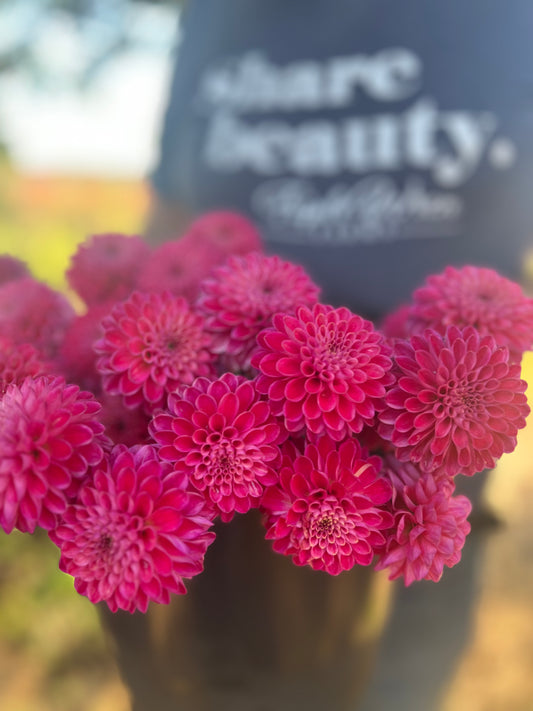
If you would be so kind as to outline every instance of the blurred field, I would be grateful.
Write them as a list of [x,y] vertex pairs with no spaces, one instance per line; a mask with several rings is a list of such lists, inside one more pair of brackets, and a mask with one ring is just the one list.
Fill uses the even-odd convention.
[[[104,638],[94,606],[74,592],[71,580],[57,570],[57,551],[44,535],[27,536],[15,533],[8,537],[0,534],[0,711],[128,711],[129,701],[118,675],[109,646]],[[518,450],[504,458],[490,482],[488,499],[506,524],[489,535],[483,558],[472,637],[457,663],[457,670],[445,694],[443,711],[533,711],[533,528],[530,503],[533,499],[533,425],[521,434]],[[26,260],[37,277],[58,288],[65,288],[64,273],[76,245],[89,234],[110,231],[140,233],[148,205],[148,191],[141,183],[113,182],[80,179],[30,178],[15,174],[5,162],[0,164],[0,252],[7,252]],[[524,375],[533,384],[533,353],[525,360]],[[533,276],[533,259],[528,271]]]
[[91,234],[107,232],[122,232],[126,234],[134,234],[141,231],[148,204],[148,191],[144,183],[131,181],[109,181],[90,179],[35,177],[25,177],[14,172],[6,161],[0,161],[0,252],[13,254],[27,262],[35,276],[57,288],[65,288],[64,274],[71,256],[76,249],[77,244]]
[[[128,695],[121,685],[112,655],[100,629],[96,610],[90,603],[75,593],[71,580],[57,570],[57,550],[43,534],[30,536],[14,533],[8,537],[0,533],[0,711],[126,711],[129,707]],[[148,190],[139,182],[109,182],[85,179],[29,178],[14,173],[5,161],[0,166],[0,253],[10,253],[26,261],[36,277],[57,288],[65,288],[64,272],[78,243],[91,233],[112,232],[137,233],[141,231],[148,202]]]

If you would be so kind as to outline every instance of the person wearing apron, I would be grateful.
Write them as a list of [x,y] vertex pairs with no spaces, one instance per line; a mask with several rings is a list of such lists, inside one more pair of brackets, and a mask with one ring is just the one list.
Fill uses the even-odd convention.
[[[322,302],[345,306],[376,321],[405,301],[426,276],[451,264],[488,266],[513,279],[520,279],[524,257],[533,245],[533,4],[527,0],[449,0],[443,3],[410,0],[189,0],[183,11],[179,43],[162,134],[159,162],[151,178],[154,200],[146,237],[155,244],[174,238],[195,215],[219,209],[240,211],[259,227],[267,251],[303,265],[322,288]],[[270,551],[255,517],[239,516],[222,529],[206,560],[205,572],[189,584],[189,593],[166,606],[152,606],[146,616],[102,612],[103,622],[114,637],[121,672],[132,691],[134,709],[279,710],[354,709],[369,676],[384,621],[383,578],[362,567],[333,578],[296,567]],[[476,573],[469,553],[463,577],[449,577],[455,594],[450,596],[444,587],[421,583],[412,594],[439,594],[429,605],[411,597],[392,615],[406,623],[411,635],[392,648],[403,658],[402,670],[412,667],[412,679],[387,687],[387,678],[365,707],[432,711],[434,700],[466,640]],[[431,679],[422,697],[417,678]],[[386,688],[394,688],[394,698],[386,698]],[[417,662],[405,663],[414,649]]]

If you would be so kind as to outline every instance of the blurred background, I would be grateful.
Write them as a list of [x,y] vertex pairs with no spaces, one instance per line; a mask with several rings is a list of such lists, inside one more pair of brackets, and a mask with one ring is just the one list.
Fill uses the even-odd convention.
[[[142,230],[148,206],[148,189],[144,181],[156,158],[158,132],[177,29],[179,9],[177,3],[124,0],[0,0],[0,253],[10,253],[24,259],[38,278],[57,288],[65,288],[64,272],[78,243],[92,233],[111,231],[137,234]],[[69,578],[57,571],[57,555],[46,536],[13,535],[0,537],[0,710],[5,711],[124,711],[130,706],[93,606],[76,594]]]
[[18,254],[31,265],[35,274],[55,286],[64,285],[63,275],[69,256],[88,234],[104,231],[140,232],[148,205],[148,192],[143,180],[156,160],[160,119],[163,112],[179,13],[179,2],[120,0],[1,0],[0,7],[0,239],[2,250]]
[[[120,0],[1,0],[0,5],[0,250],[24,259],[38,278],[57,288],[65,288],[64,273],[77,244],[89,234],[107,231],[141,233],[150,201],[146,178],[157,159],[158,141],[179,18],[179,2]],[[0,710],[5,711],[127,711],[130,703],[114,662],[111,646],[101,629],[95,607],[75,593],[70,579],[57,571],[57,552],[44,535],[24,536],[0,536]],[[502,523],[484,532],[482,545],[476,553],[475,574],[469,577],[471,614],[456,621],[464,635],[440,695],[442,711],[533,711],[533,532],[530,507],[533,500],[533,425],[521,433],[518,450],[504,458],[489,484],[487,498]],[[378,673],[384,675],[389,689],[394,689],[394,674],[401,673],[401,664],[392,665],[386,654],[378,662]],[[376,618],[384,622],[392,612],[391,595],[384,595]],[[533,384],[533,358],[530,353],[524,363],[524,377]],[[449,613],[434,607],[430,613],[434,619]],[[453,626],[455,620],[446,618],[444,628]]]

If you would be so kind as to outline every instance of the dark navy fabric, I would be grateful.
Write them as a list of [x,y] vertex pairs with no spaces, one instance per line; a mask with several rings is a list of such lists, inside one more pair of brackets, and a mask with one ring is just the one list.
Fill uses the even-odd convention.
[[348,305],[369,317],[378,317],[406,299],[427,274],[451,264],[475,263],[494,267],[512,278],[518,278],[523,254],[533,243],[533,3],[528,0],[209,0],[190,0],[186,9],[163,134],[160,163],[153,177],[155,189],[165,198],[181,202],[196,212],[225,207],[241,210],[257,222],[269,249],[305,266],[323,288],[326,302]]

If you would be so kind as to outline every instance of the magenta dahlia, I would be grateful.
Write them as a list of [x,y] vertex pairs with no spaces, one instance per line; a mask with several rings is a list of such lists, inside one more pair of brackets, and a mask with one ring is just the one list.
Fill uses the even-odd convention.
[[200,283],[209,273],[212,267],[220,263],[216,253],[200,243],[195,243],[186,237],[162,244],[155,249],[147,260],[139,277],[139,290],[155,293],[167,291],[177,296],[183,296],[192,303],[197,297]]
[[66,329],[74,317],[74,310],[65,297],[58,292],[30,277],[26,277],[5,283],[0,288],[0,335],[18,344],[29,343],[39,350],[44,358],[52,360],[56,357]]
[[215,256],[218,263],[232,255],[243,255],[249,252],[262,250],[262,242],[259,232],[251,221],[241,214],[232,211],[220,210],[202,214],[191,223],[182,239],[186,240],[190,244],[203,245]]
[[117,446],[80,491],[77,500],[67,508],[59,524],[49,535],[61,551],[59,569],[74,577],[75,589],[94,603],[105,601],[112,612],[123,609],[131,613],[137,610],[146,612],[150,600],[168,605],[171,593],[186,593],[184,581],[202,572],[205,553],[215,534],[208,531],[213,522],[205,514],[205,502],[199,494],[187,491],[182,476],[169,471],[170,467],[160,462],[153,447],[147,445],[130,449],[122,445]]
[[16,344],[8,339],[0,337],[0,397],[4,394],[9,384],[20,385],[26,377],[30,376],[47,375],[50,371],[50,365],[44,362],[39,352],[31,345],[26,343]]
[[74,382],[82,388],[97,394],[101,389],[101,377],[96,367],[97,356],[92,345],[103,335],[102,320],[111,311],[112,305],[100,305],[89,308],[86,313],[75,317],[66,329],[60,349],[58,360],[62,373],[69,382]]
[[520,360],[523,353],[533,347],[533,299],[526,297],[518,284],[507,279],[491,269],[472,266],[466,266],[459,269],[449,265],[442,273],[430,276],[424,285],[413,293],[411,315],[412,326],[418,333],[429,327],[443,334],[450,324],[458,327],[473,326],[483,335],[492,335],[498,344],[505,346],[510,350],[512,360]]
[[98,355],[97,367],[102,376],[103,387],[108,393],[121,395],[126,405],[132,409],[143,404],[148,411],[152,411],[165,403],[167,394],[182,384],[190,384],[198,375],[211,375],[213,356],[210,350],[211,339],[204,329],[203,319],[191,308],[183,297],[175,297],[166,292],[159,294],[143,294],[135,291],[127,301],[116,304],[111,312],[102,322],[104,336],[93,345]]
[[372,324],[343,307],[337,309],[317,303],[313,308],[300,307],[295,315],[277,314],[273,319],[273,325],[258,335],[258,348],[252,357],[252,365],[259,370],[257,384],[258,390],[268,396],[275,414],[283,417],[289,432],[297,432],[305,427],[314,434],[327,434],[338,442],[353,432],[360,432],[364,425],[373,423],[377,403],[385,394],[386,388],[392,381],[390,351],[381,334],[373,329]]
[[267,529],[266,538],[272,540],[275,551],[292,557],[295,564],[304,565],[336,575],[357,565],[370,565],[375,554],[385,543],[383,531],[392,527],[392,515],[383,508],[391,498],[391,485],[379,475],[380,458],[367,456],[353,437],[339,444],[324,436],[313,444],[308,444],[303,454],[290,442],[284,444],[278,484],[269,488],[264,495],[262,503]]
[[66,273],[69,284],[78,294],[88,306],[92,306],[125,299],[137,288],[140,271],[150,254],[150,248],[140,236],[127,236],[122,234],[112,233],[93,235],[81,244],[72,258],[70,266]]
[[2,254],[0,257],[0,285],[11,281],[30,276],[30,273],[27,264],[19,259],[8,254]]
[[386,406],[380,414],[379,433],[395,445],[397,457],[402,461],[412,460],[427,472],[442,469],[451,477],[459,473],[470,475],[494,466],[498,458],[515,448],[518,429],[524,428],[529,410],[525,393],[527,385],[520,377],[520,365],[510,362],[507,348],[497,345],[492,336],[481,336],[472,326],[461,330],[451,325],[443,336],[432,330],[396,343],[394,357],[398,380],[385,397]]
[[199,308],[206,318],[206,327],[214,335],[214,350],[225,357],[224,363],[229,369],[247,371],[250,365],[251,354],[255,347],[257,334],[271,323],[273,315],[279,312],[294,313],[300,305],[310,306],[317,301],[319,289],[301,267],[282,260],[277,256],[268,256],[255,252],[242,257],[230,257],[224,265],[213,270],[210,277],[203,281],[200,287]]
[[90,467],[99,464],[110,443],[103,433],[105,427],[97,420],[101,406],[90,393],[81,391],[77,386],[66,384],[63,378],[27,377],[19,387],[10,385],[0,403],[0,525],[9,534],[15,527],[24,532],[33,532],[37,526],[47,530],[57,525],[57,517],[65,511],[67,504],[76,494]]
[[[397,494],[402,491],[405,486],[414,485],[425,473],[411,461],[403,462],[397,459],[393,452],[388,451],[380,454],[383,463],[382,472],[383,476],[389,480],[393,489],[393,503]],[[433,476],[435,480],[447,479],[453,490],[454,486],[454,479],[445,475],[439,478],[439,472],[435,472]]]
[[453,488],[447,479],[438,480],[431,474],[426,473],[414,483],[404,486],[395,498],[394,504],[395,512],[394,528],[388,537],[386,546],[376,566],[376,570],[388,569],[390,580],[403,576],[406,587],[416,580],[428,579],[437,582],[441,578],[444,567],[452,567],[459,562],[466,537],[471,529],[467,519],[471,509],[471,502],[464,496],[452,496]]
[[214,381],[203,378],[196,379],[194,383],[169,396],[168,411],[156,414],[150,426],[151,435],[160,446],[159,452],[162,459],[173,463],[174,467],[188,476],[192,485],[203,494],[223,521],[229,521],[235,513],[244,513],[258,505],[265,488],[278,480],[273,467],[279,456],[278,444],[283,436],[268,404],[259,397],[253,382],[228,372]]

